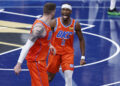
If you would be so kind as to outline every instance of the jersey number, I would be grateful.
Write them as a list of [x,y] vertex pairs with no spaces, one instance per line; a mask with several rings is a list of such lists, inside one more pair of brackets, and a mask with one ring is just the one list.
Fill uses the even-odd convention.
[[61,44],[62,46],[65,45],[65,39],[69,39],[71,37],[69,36],[73,34],[73,32],[66,31],[68,32],[64,31],[59,31],[56,37],[59,38],[63,39],[62,40]]

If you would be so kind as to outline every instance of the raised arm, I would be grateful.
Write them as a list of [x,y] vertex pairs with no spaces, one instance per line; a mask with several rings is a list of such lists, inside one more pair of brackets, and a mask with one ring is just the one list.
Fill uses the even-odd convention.
[[80,44],[81,54],[82,55],[81,58],[80,65],[84,65],[85,63],[85,44],[84,37],[83,37],[81,29],[80,24],[79,22],[76,22],[75,29],[77,35],[79,39]]

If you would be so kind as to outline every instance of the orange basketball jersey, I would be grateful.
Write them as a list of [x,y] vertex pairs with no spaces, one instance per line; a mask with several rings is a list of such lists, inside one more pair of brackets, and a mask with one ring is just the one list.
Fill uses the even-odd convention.
[[71,22],[70,25],[66,26],[62,23],[62,21],[61,17],[60,17],[56,19],[56,28],[54,30],[54,35],[52,37],[52,43],[56,49],[57,52],[55,53],[59,54],[63,54],[67,52],[68,53],[73,53],[74,51],[73,47],[74,35],[75,21],[75,20],[71,18]]
[[47,59],[47,58],[49,47],[50,37],[52,36],[50,36],[52,32],[51,33],[51,29],[49,25],[48,25],[43,21],[39,19],[37,19],[34,23],[32,27],[31,32],[32,33],[33,28],[35,25],[36,24],[42,24],[44,26],[47,33],[45,37],[43,38],[38,38],[34,44],[30,49],[26,57],[26,60],[31,61],[45,60]]

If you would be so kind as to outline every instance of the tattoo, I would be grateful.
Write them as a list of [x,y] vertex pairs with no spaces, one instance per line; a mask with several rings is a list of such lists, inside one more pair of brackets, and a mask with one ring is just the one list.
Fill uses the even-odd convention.
[[44,27],[41,23],[37,23],[33,28],[33,30],[31,34],[30,35],[29,39],[33,41],[34,41],[38,38],[44,37],[46,34],[45,28]]

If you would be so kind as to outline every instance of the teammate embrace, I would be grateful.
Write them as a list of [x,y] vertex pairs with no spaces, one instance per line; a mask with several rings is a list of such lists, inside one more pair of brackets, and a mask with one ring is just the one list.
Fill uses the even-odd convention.
[[[30,36],[27,42],[22,49],[17,63],[14,69],[15,73],[18,74],[20,73],[22,63],[25,58],[26,57],[28,69],[29,69],[31,77],[31,85],[34,86],[49,86],[48,79],[51,81],[59,70],[60,64],[61,66],[65,76],[65,86],[72,86],[72,76],[74,68],[74,50],[73,46],[74,36],[74,31],[76,31],[76,33],[79,39],[80,42],[81,56],[82,54],[80,64],[83,65],[85,64],[85,44],[83,36],[81,30],[80,23],[74,19],[70,17],[70,16],[72,12],[72,6],[68,4],[63,4],[61,8],[61,17],[59,17],[55,19],[53,19],[55,12],[56,5],[52,3],[48,3],[44,5],[44,9],[43,16],[35,21],[31,30]],[[48,58],[48,65],[46,69],[46,61],[49,49],[51,51]],[[50,38],[49,36],[52,30],[52,33],[53,31],[51,40],[49,39]],[[47,76],[47,71],[49,72]],[[50,42],[51,41],[51,45],[50,43],[49,45]]]

